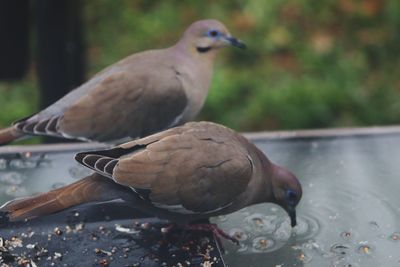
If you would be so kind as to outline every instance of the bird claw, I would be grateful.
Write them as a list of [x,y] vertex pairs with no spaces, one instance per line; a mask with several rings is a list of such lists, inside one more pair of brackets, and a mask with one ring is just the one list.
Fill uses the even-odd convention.
[[204,224],[193,224],[187,225],[186,224],[185,229],[191,230],[206,231],[212,232],[218,243],[221,248],[222,248],[222,246],[221,237],[231,241],[232,242],[237,245],[239,245],[239,241],[235,238],[231,236],[219,228],[217,224],[210,224],[206,223]]

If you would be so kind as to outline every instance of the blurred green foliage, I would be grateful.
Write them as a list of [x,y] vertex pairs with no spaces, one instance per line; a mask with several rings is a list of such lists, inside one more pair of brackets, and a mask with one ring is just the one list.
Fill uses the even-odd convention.
[[21,119],[29,115],[37,109],[37,105],[38,99],[37,89],[34,82],[28,80],[23,82],[13,83],[0,83],[0,105],[1,109],[0,116],[0,125],[6,126],[9,125],[16,120]]
[[[85,0],[83,4],[88,55],[89,77],[106,66],[132,53],[152,48],[161,48],[173,44],[188,25],[196,19],[215,18],[225,23],[232,34],[245,41],[248,46],[248,50],[226,49],[218,56],[213,82],[206,105],[198,119],[217,121],[241,131],[283,129],[315,128],[341,126],[394,124],[400,121],[400,0],[336,0],[314,1],[309,0],[231,1],[139,1]],[[12,120],[25,116],[35,111],[37,98],[34,78],[20,83],[0,84],[0,104],[3,111],[0,115],[0,125],[8,124]]]

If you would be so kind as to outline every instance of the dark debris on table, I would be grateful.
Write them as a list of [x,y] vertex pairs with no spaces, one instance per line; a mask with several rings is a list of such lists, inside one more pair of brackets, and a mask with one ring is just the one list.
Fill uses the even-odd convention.
[[22,223],[11,223],[0,226],[0,267],[15,266],[32,267],[41,266],[120,266],[125,267],[174,266],[178,267],[189,266],[197,266],[212,267],[224,266],[220,253],[212,234],[202,231],[188,231],[177,229],[166,231],[168,222],[158,220],[154,218],[144,219],[122,219],[103,221],[94,221],[86,222],[74,211],[73,216],[74,220],[67,223],[53,223],[66,217],[67,212],[60,213],[38,220],[34,220]]

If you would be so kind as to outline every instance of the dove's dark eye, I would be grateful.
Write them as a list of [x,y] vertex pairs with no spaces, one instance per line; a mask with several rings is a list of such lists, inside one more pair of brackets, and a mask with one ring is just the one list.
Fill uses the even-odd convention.
[[297,196],[296,192],[290,189],[289,188],[286,192],[286,196],[287,202],[291,205],[296,205],[297,200]]
[[208,31],[207,35],[214,38],[217,37],[219,37],[221,33],[219,31],[215,30],[211,30],[209,31]]

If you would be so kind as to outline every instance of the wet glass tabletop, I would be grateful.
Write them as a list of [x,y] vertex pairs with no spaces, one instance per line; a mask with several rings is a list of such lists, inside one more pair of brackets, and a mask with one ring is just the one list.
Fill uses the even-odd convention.
[[[299,177],[303,186],[303,198],[297,210],[298,218],[298,226],[291,230],[287,214],[277,206],[268,204],[253,206],[230,215],[213,218],[212,221],[218,223],[220,227],[240,240],[239,246],[224,241],[225,252],[224,259],[228,266],[364,266],[400,266],[400,134],[357,137],[317,138],[278,140],[266,140],[258,139],[254,141],[273,162],[287,167]],[[12,198],[49,190],[73,182],[90,172],[73,161],[73,152],[61,152],[47,153],[22,153],[10,155],[0,155],[0,202],[2,203]]]

